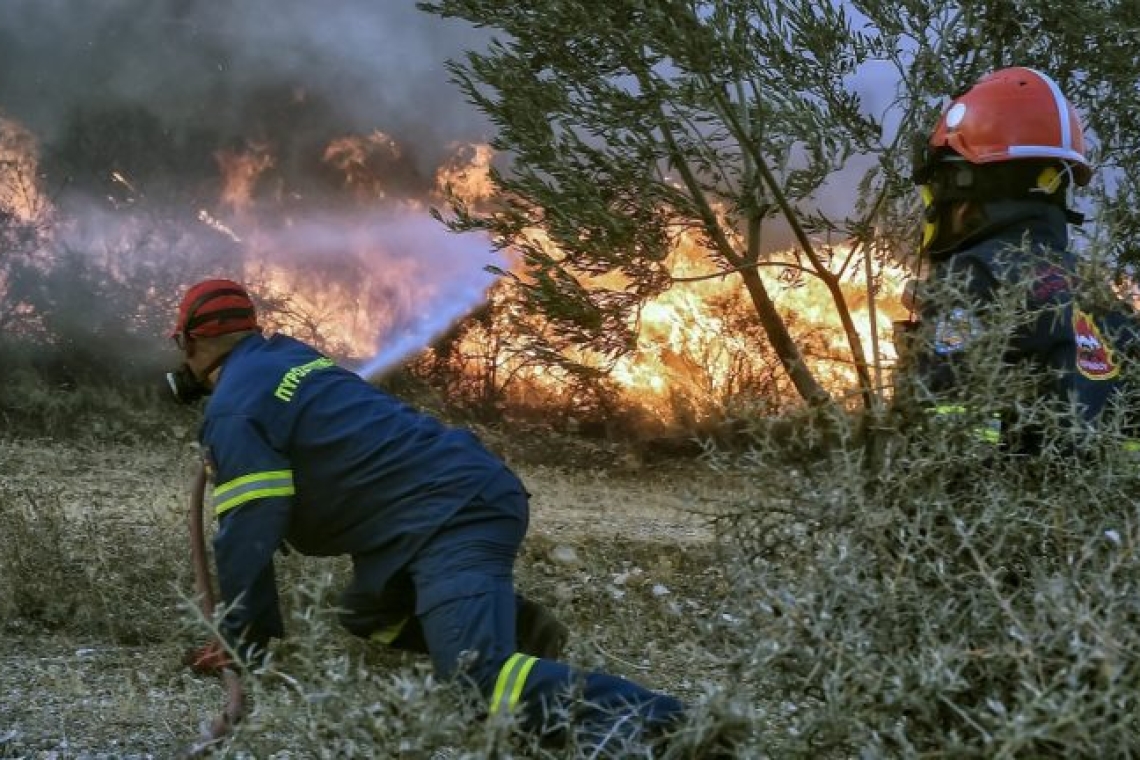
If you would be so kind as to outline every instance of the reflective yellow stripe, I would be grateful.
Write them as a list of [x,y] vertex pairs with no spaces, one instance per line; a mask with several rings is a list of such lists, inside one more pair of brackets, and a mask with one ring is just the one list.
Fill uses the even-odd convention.
[[268,498],[278,496],[290,496],[294,494],[293,486],[283,487],[257,490],[248,492],[215,506],[215,514],[219,516],[228,511],[250,501],[261,498]]
[[497,678],[490,705],[490,714],[497,714],[503,706],[504,695],[512,685],[516,667],[525,656],[520,653],[515,653],[503,665]]
[[528,657],[517,678],[511,694],[509,707],[513,710],[520,700],[523,689],[530,672],[536,663],[538,658]]
[[[1002,422],[1000,414],[992,413],[987,421],[972,430],[974,437],[984,443],[996,445],[1000,443]],[[966,405],[956,404],[935,405],[928,409],[929,413],[938,417],[948,417],[966,415],[970,410]]]
[[1122,445],[1123,451],[1131,453],[1140,452],[1140,440],[1130,439],[1125,441]]
[[255,499],[279,496],[287,496],[295,494],[292,470],[280,470],[254,473],[229,481],[215,488],[213,495],[214,512],[219,516],[232,509]]
[[963,405],[951,405],[938,405],[931,408],[931,413],[938,415],[961,414],[965,414],[967,411],[967,407]]
[[986,443],[995,445],[1000,443],[1002,423],[1000,415],[994,412],[990,417],[988,421],[974,430],[976,437]]
[[225,494],[229,491],[251,483],[259,483],[268,480],[280,480],[285,479],[292,483],[292,470],[286,470],[255,472],[229,481],[216,487],[214,491],[215,497]]
[[516,653],[509,658],[502,667],[498,676],[490,704],[490,711],[492,715],[501,712],[513,710],[518,703],[527,678],[537,659],[521,653]]
[[369,638],[384,645],[391,645],[394,640],[398,637],[408,622],[410,618],[405,618],[371,634]]

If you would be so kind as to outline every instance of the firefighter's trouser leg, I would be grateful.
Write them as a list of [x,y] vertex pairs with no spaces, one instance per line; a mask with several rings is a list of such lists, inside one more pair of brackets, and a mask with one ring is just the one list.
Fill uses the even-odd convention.
[[[414,614],[416,601],[415,590],[410,577],[403,572],[386,581],[386,565],[381,561],[374,563],[369,555],[354,556],[354,578],[339,599],[339,615],[342,625],[352,634],[393,648],[423,653],[428,651],[419,619]],[[516,593],[516,650],[538,657],[559,657],[565,646],[569,631],[554,615],[541,604]],[[379,564],[379,571],[373,572],[372,564]]]
[[672,696],[653,692],[629,680],[605,673],[580,671],[560,662],[536,658],[516,652],[499,668],[489,707],[491,715],[518,710],[523,726],[544,736],[565,736],[572,733],[580,744],[605,750],[604,756],[624,756],[623,748],[630,742],[652,742],[676,727],[684,717],[685,705]]
[[685,707],[675,698],[655,693],[628,680],[607,674],[581,672],[555,660],[541,659],[515,652],[516,606],[512,575],[514,560],[526,530],[526,496],[520,486],[502,483],[483,492],[480,503],[471,505],[472,514],[483,518],[463,521],[439,534],[410,566],[417,597],[417,612],[436,672],[442,677],[468,678],[487,699],[490,714],[518,710],[526,727],[544,734],[565,728],[568,721],[584,740],[605,743],[664,732],[681,719]]

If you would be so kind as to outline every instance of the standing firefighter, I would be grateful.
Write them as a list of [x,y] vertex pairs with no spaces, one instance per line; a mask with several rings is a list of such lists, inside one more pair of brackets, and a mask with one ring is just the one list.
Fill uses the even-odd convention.
[[[1065,203],[1070,185],[1085,186],[1091,177],[1079,116],[1052,79],[1036,70],[1018,67],[999,70],[982,78],[944,110],[932,134],[917,147],[913,175],[925,204],[922,265],[932,267],[919,290],[920,340],[913,357],[917,399],[939,425],[964,417],[974,435],[1018,453],[1039,453],[1048,439],[1041,424],[1014,417],[1008,409],[976,409],[977,382],[972,397],[965,387],[979,367],[969,361],[971,350],[1004,329],[989,379],[1000,378],[1000,367],[1032,367],[1036,399],[1045,399],[1047,408],[1091,423],[1101,415],[1121,382],[1121,349],[1132,333],[1128,311],[1116,299],[1091,298],[1076,277],[1076,259],[1070,251],[1067,224],[1082,221]],[[1000,300],[1015,300],[1018,316],[1010,322],[1000,322]]]
[[[649,737],[667,732],[684,714],[681,702],[612,675],[579,672],[555,660],[520,651],[516,641],[518,603],[513,584],[513,566],[528,525],[528,494],[516,476],[468,431],[450,428],[387,395],[302,342],[280,334],[265,338],[258,327],[253,303],[243,287],[229,280],[209,280],[191,287],[183,299],[173,336],[186,362],[171,378],[172,387],[183,400],[210,392],[200,437],[214,481],[213,506],[219,522],[214,544],[220,588],[228,610],[220,630],[242,666],[255,665],[264,657],[269,640],[283,633],[272,557],[284,543],[308,556],[352,555],[354,576],[341,601],[343,625],[354,634],[396,644],[414,628],[441,678],[465,678],[485,696],[489,714],[518,710],[523,727],[542,733],[556,729],[559,715],[569,714],[579,735],[601,744],[603,737]],[[213,729],[218,737],[240,716],[240,682],[230,670],[231,706]]]

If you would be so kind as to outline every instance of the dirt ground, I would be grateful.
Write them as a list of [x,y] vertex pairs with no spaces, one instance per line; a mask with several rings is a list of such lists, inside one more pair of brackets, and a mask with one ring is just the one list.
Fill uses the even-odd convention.
[[[539,596],[555,602],[574,630],[573,653],[587,653],[643,680],[682,693],[700,689],[700,679],[691,671],[692,655],[608,629],[635,625],[647,606],[660,605],[676,615],[713,615],[708,587],[722,581],[707,516],[751,486],[744,477],[732,478],[689,462],[648,468],[636,466],[591,470],[557,466],[513,463],[532,493],[531,530],[519,584],[532,584]],[[191,674],[179,662],[191,639],[185,636],[130,645],[60,626],[52,631],[17,618],[0,624],[0,758],[169,758],[193,741],[201,726],[219,707],[222,695],[216,681]],[[177,433],[160,442],[82,443],[0,438],[0,490],[24,495],[27,504],[38,504],[35,494],[47,491],[68,515],[105,520],[147,519],[179,530],[184,527],[189,483],[198,461],[185,435]],[[616,613],[575,609],[573,600],[587,590],[614,602]],[[640,607],[623,613],[623,600],[637,597]],[[627,619],[606,622],[614,614]]]

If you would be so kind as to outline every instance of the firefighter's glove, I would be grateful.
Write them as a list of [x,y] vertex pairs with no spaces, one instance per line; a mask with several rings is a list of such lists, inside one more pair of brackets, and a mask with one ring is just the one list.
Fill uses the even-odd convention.
[[183,665],[190,668],[195,674],[209,676],[220,676],[225,668],[233,666],[233,661],[223,646],[217,640],[203,646],[189,650],[184,654]]

